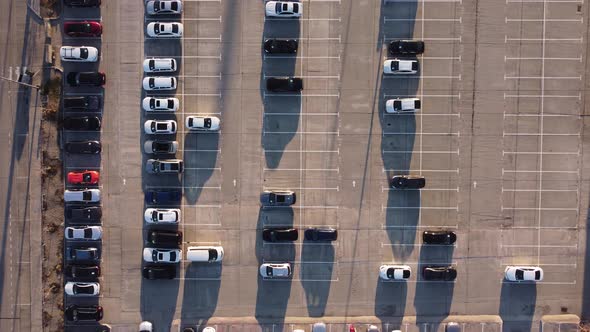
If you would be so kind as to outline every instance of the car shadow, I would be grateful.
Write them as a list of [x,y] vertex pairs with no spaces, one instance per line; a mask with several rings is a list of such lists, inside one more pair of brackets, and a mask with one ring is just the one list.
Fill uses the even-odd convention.
[[[184,142],[184,160],[185,170],[183,175],[184,179],[184,190],[185,198],[188,204],[195,204],[199,199],[202,193],[208,186],[207,184],[216,170],[220,137],[219,133],[213,132],[211,133],[189,133],[185,135]],[[211,183],[210,188],[222,183]],[[206,152],[200,152],[196,150],[209,150]]]
[[[458,267],[453,264],[453,258],[454,246],[437,245],[422,245],[420,249],[420,257],[416,272],[412,271],[417,280],[415,293],[414,304],[416,315],[416,324],[419,326],[426,323],[430,325],[432,331],[437,331],[439,326],[446,316],[450,315],[450,309],[452,302],[455,282],[435,281],[427,281],[422,278],[422,271],[427,265],[444,266],[448,266],[452,265],[456,268]],[[461,277],[461,270],[457,269],[457,279]]]
[[[402,330],[401,325],[405,311],[407,296],[407,282],[403,281],[383,281],[378,277],[375,293],[375,299],[374,314],[381,320],[382,324],[388,323],[382,326],[382,331],[387,331],[387,329],[397,329]],[[415,278],[416,271],[412,271],[412,278]]]
[[[266,55],[264,51],[264,40],[271,38],[282,38],[299,39],[300,33],[300,21],[296,19],[265,19],[261,43],[262,68],[260,74],[260,94],[263,106],[263,126],[261,136],[261,143],[265,156],[266,167],[273,169],[278,167],[286,147],[295,136],[299,128],[302,103],[302,93],[273,93],[266,90],[266,78],[274,76],[296,76],[296,70],[297,58],[293,56],[277,55]],[[301,52],[301,43],[297,52]]]
[[[293,226],[293,213],[292,209],[273,209],[263,210],[262,207],[259,211],[256,231],[255,250],[258,266],[266,262],[289,262],[293,263],[295,259],[295,248],[293,244],[267,244],[262,239],[262,231],[265,227],[274,226]],[[287,307],[291,293],[292,278],[277,280],[279,279],[266,280],[261,277],[258,269],[256,269],[257,285],[257,292],[255,312],[255,318],[262,324],[265,319],[284,320],[286,315]],[[293,276],[298,275],[298,273],[293,265]]]
[[168,280],[147,280],[141,277],[140,298],[140,312],[142,321],[151,321],[156,329],[167,330],[171,328],[176,310],[176,306],[180,283],[179,278]]
[[181,325],[184,327],[206,326],[208,319],[214,315],[217,306],[221,281],[221,276],[222,264],[218,263],[189,263],[186,265],[181,315]]
[[[325,311],[330,291],[334,266],[335,251],[333,246],[329,243],[320,243],[309,241],[303,241],[301,257],[300,272],[301,283],[304,290],[307,304],[308,315],[311,317],[321,317],[325,315]],[[300,236],[303,236],[303,230],[300,230]]]
[[537,290],[537,285],[534,283],[514,283],[503,281],[501,291],[500,297],[499,314],[503,322],[502,329],[505,332],[532,331],[532,324],[536,308]]

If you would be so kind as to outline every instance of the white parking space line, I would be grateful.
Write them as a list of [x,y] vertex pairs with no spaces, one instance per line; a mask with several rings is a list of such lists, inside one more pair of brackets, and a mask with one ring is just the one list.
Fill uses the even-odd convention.
[[570,57],[550,57],[546,58],[538,57],[509,57],[505,56],[505,61],[510,60],[515,60],[519,61],[524,60],[534,60],[538,61],[547,60],[554,60],[573,61],[577,61],[582,62],[582,56],[574,58]]
[[221,80],[221,73],[217,74],[219,75],[182,75],[176,76],[179,78],[213,78]]
[[[459,169],[455,169],[436,170],[430,169],[423,169],[420,171],[425,172],[432,172],[451,173],[459,173]],[[394,171],[401,172],[410,172],[410,173],[414,172],[418,172],[420,170],[412,169],[405,169],[407,170],[399,169],[382,169],[382,172],[396,172]]]
[[462,18],[461,17],[457,18],[390,18],[384,17],[384,21],[387,22],[393,21],[408,22],[457,22],[461,23],[462,22]]
[[581,116],[580,115],[568,114],[543,114],[543,115],[536,113],[506,113],[505,112],[504,117],[538,117],[542,116],[547,117],[570,117],[581,118]]
[[331,168],[265,168],[262,170],[267,171],[272,171],[270,172],[279,171],[318,171],[335,172],[339,172],[339,168],[329,169]]
[[454,229],[458,229],[458,225],[439,225],[435,226],[427,225],[390,225],[382,224],[381,227],[383,229],[414,229],[435,228]]
[[554,3],[582,3],[585,1],[583,0],[506,0],[506,3],[512,3],[533,4]]
[[[461,97],[460,93],[458,94],[421,94],[422,99],[423,98],[454,98],[461,99]],[[413,97],[416,95],[410,95],[388,94],[384,94],[383,96],[384,98],[391,97],[397,97],[401,98],[406,97]]]
[[382,153],[401,154],[411,154],[415,153],[428,154],[459,154],[459,150],[457,149],[458,150],[444,151],[434,151],[414,150],[410,151],[388,150],[382,150]]
[[312,132],[292,131],[288,132],[268,131],[264,131],[263,133],[264,135],[277,134],[294,134],[313,135],[339,135],[339,132]]
[[399,247],[397,246],[406,247],[429,247],[450,248],[458,248],[458,246],[454,244],[452,245],[438,245],[434,244],[416,243],[385,243],[381,242],[381,247]]
[[283,59],[337,59],[338,61],[342,60],[340,56],[299,56],[301,55],[293,56],[278,56],[280,55],[267,56],[266,54],[262,56],[264,60]]
[[546,76],[506,76],[505,74],[504,78],[505,80],[512,79],[521,80],[525,79],[536,80],[543,80],[541,81],[550,80],[581,80],[583,76],[561,76],[563,77],[557,76],[552,76],[554,77]]
[[[341,18],[306,18],[302,17],[297,19],[300,21],[334,21],[341,22]],[[264,21],[285,21],[285,19],[283,18],[271,18],[265,17]]]
[[505,173],[554,173],[573,174],[577,174],[580,172],[578,171],[558,171],[538,170],[512,170],[504,169],[503,167],[502,172]]
[[505,17],[505,22],[577,22],[581,23],[583,22],[583,18],[575,19],[517,19],[509,18]]
[[553,152],[533,151],[503,151],[504,156],[505,155],[580,155],[580,152]]
[[[339,191],[339,187],[338,186],[336,187],[291,187],[288,189],[293,190],[318,190],[335,191]],[[271,187],[266,187],[262,190],[270,190],[273,188]]]
[[[460,113],[426,113],[422,112],[421,116],[453,116],[460,117]],[[397,114],[391,113],[383,113],[383,116],[397,116],[395,117],[404,116],[411,116],[413,117],[417,115],[414,113],[409,112],[407,113],[401,113]]]
[[418,79],[422,81],[422,79],[456,79],[461,80],[461,75],[442,75],[436,76],[432,75],[414,76],[404,76],[402,75],[398,76],[392,75],[390,76],[383,76],[383,79],[401,79],[405,80],[410,79]]
[[281,94],[263,93],[264,98],[269,97],[284,97],[282,98],[291,97],[332,97],[339,98],[340,94],[289,94]]
[[503,136],[580,136],[580,134],[578,133],[574,134],[564,133],[503,133]]
[[264,150],[265,153],[335,153],[339,154],[339,150],[283,150]]
[[542,190],[536,189],[508,189],[502,188],[502,192],[578,192],[578,190],[576,189],[540,189]]
[[541,245],[537,244],[531,245],[520,244],[508,245],[500,244],[500,247],[515,248],[577,248],[577,245]]
[[382,210],[388,210],[386,209],[397,210],[410,210],[414,209],[433,210],[454,210],[458,211],[458,206],[442,206],[438,207],[432,206],[382,206]]
[[507,98],[573,98],[581,100],[581,93],[580,93],[576,95],[542,95],[522,94],[516,94],[516,95],[504,93],[504,99]]
[[186,208],[221,208],[221,205],[219,204],[196,204],[192,205],[182,204],[181,207]]
[[578,209],[576,208],[550,208],[544,207],[546,208],[540,207],[530,207],[532,208],[526,207],[501,207],[501,210],[512,210],[533,211],[578,211]]
[[[449,136],[460,136],[460,132],[442,133],[422,132],[421,135],[430,135]],[[392,135],[415,135],[415,133],[413,132],[383,132],[382,134],[383,136]]]
[[[287,209],[339,209],[339,206],[333,205],[335,206],[325,205],[293,205],[291,206],[282,207],[280,206],[274,207],[271,209],[282,209],[280,208]],[[306,226],[331,226],[329,225],[320,225],[306,224]]]
[[336,113],[315,113],[311,112],[299,113],[278,113],[272,112],[274,113],[265,113],[264,116],[337,116],[340,114]]
[[506,36],[505,39],[505,43],[512,41],[524,41],[545,42],[575,42],[580,43],[584,42],[582,37],[578,38],[510,38]]
[[385,191],[450,191],[459,192],[459,187],[451,188],[431,188],[411,189],[399,189],[388,187],[386,187],[382,186],[382,192]]
[[[430,37],[425,37],[421,40],[426,41],[434,41],[432,42],[441,41],[457,41],[461,42],[461,37],[447,37],[449,38],[443,37],[438,38]],[[407,39],[407,36],[401,36],[395,37],[387,36],[389,37],[384,37],[384,42],[390,41],[403,39]]]
[[[301,75],[297,77],[308,79],[340,79],[340,75],[324,75],[326,76],[318,75]],[[282,76],[276,76],[263,74],[264,79],[269,78],[284,77]]]

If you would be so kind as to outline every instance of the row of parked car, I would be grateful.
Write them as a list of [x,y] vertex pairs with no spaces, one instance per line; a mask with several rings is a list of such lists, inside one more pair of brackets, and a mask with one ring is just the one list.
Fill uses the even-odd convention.
[[[100,172],[95,170],[81,169],[68,172],[66,179],[66,188],[64,192],[66,226],[64,230],[65,246],[65,255],[64,272],[66,280],[64,288],[65,295],[70,298],[81,297],[97,297],[100,293],[99,279],[101,275],[100,260],[100,249],[103,233],[101,222],[102,212],[100,204],[101,193],[98,187],[100,180]],[[101,131],[100,113],[102,106],[102,99],[99,93],[85,95],[77,91],[76,96],[64,96],[62,103],[63,120],[62,128],[68,131],[87,132]],[[83,66],[95,65],[100,59],[100,50],[92,46],[61,46],[60,51],[60,58],[65,67],[79,62]],[[72,38],[88,40],[101,37],[103,30],[102,22],[89,20],[63,22],[63,29],[64,41],[68,41]],[[100,321],[103,316],[103,308],[98,305],[87,305],[71,304],[65,308],[65,320],[73,323],[93,321]],[[66,84],[73,88],[100,87],[104,85],[106,80],[105,74],[97,71],[69,71],[65,78]],[[101,143],[95,140],[70,140],[65,143],[65,151],[70,154],[97,154],[101,152]],[[81,7],[76,11],[87,12],[83,7],[99,7],[101,0],[63,0],[66,7]],[[67,299],[66,303],[71,303],[72,299]]]

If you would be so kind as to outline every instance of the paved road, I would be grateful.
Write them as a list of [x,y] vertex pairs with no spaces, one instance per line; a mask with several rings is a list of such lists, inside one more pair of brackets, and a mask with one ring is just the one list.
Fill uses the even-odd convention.
[[[24,331],[39,330],[41,326],[41,290],[40,223],[40,177],[39,122],[41,118],[40,101],[35,90],[20,87],[14,83],[3,80],[0,83],[0,97],[3,106],[0,110],[0,134],[2,138],[3,146],[0,150],[0,210],[2,214],[0,225],[0,331]],[[3,1],[0,5],[0,66],[1,76],[15,80],[27,69],[33,72],[39,72],[43,55],[43,46],[44,29],[35,16],[27,14],[26,1]]]
[[[102,165],[104,224],[102,299],[106,321],[124,330],[147,318],[163,329],[177,319],[188,325],[209,317],[246,316],[268,317],[301,316],[418,316],[420,321],[436,322],[447,314],[499,314],[509,327],[530,329],[542,315],[566,312],[579,314],[584,265],[586,203],[588,196],[583,123],[585,106],[587,7],[574,3],[522,2],[392,1],[382,6],[379,1],[304,1],[304,17],[298,21],[264,20],[260,1],[188,1],[184,2],[184,39],[160,41],[145,38],[142,2],[106,2],[100,11],[105,27],[100,68],[106,72]],[[183,249],[194,244],[221,243],[227,252],[222,266],[181,263],[177,281],[150,282],[140,279],[143,240],[143,190],[156,187],[183,188]],[[182,178],[159,177],[143,174],[142,124],[147,118],[176,119],[186,172]],[[163,114],[148,116],[140,110],[143,57],[172,56],[182,62],[176,95],[181,101],[181,110],[172,116]],[[420,76],[412,77],[383,76],[384,42],[399,38],[425,39],[427,51],[420,58]],[[331,246],[309,244],[301,239],[290,246],[262,243],[259,233],[264,226],[288,224],[302,229],[318,225],[338,227],[340,239]],[[292,209],[268,212],[258,210],[258,193],[265,188],[286,188],[298,191],[298,204]],[[545,271],[545,281],[537,285],[512,285],[502,282],[503,269],[510,264],[540,265]],[[297,96],[270,94],[260,89],[268,76],[296,75],[304,77],[305,91]],[[261,55],[261,42],[268,37],[300,38],[300,49],[297,58],[272,58]],[[192,134],[183,129],[184,117],[195,114],[214,114],[223,120],[220,134]],[[295,265],[293,281],[267,281],[257,277],[258,264],[270,261],[288,261]],[[421,231],[430,228],[450,228],[458,233],[457,246],[442,249],[421,244]],[[420,96],[424,109],[415,115],[384,115],[385,100],[404,96]],[[402,192],[388,189],[387,178],[394,174],[421,174],[427,177],[427,190]],[[379,282],[377,272],[382,263],[410,264],[414,276],[405,284]],[[427,282],[421,279],[419,270],[427,264],[453,265],[459,270],[456,283]]]

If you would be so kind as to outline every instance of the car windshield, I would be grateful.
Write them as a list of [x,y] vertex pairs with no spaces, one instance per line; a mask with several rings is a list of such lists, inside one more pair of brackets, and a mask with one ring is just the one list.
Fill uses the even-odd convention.
[[83,230],[84,236],[84,238],[92,238],[92,230],[91,228],[87,228]]
[[280,195],[275,195],[276,201],[279,203],[285,202],[286,200],[286,195],[282,194],[278,194]]
[[276,200],[276,195],[274,193],[270,193],[269,196],[269,203],[271,203],[271,204],[275,202]]
[[387,277],[391,279],[394,278],[394,274],[395,270],[394,268],[388,268],[387,271]]
[[87,48],[83,47],[84,48],[80,48],[80,58],[85,59],[87,59],[89,53]]
[[149,67],[151,70],[155,69],[155,60],[149,60]]
[[171,9],[175,11],[179,10],[178,9],[178,3],[174,1],[175,2],[171,2]]
[[211,128],[212,121],[211,118],[204,118],[204,128]]
[[299,4],[295,3],[293,5],[293,12],[296,13],[297,13],[299,8]]
[[159,1],[154,1],[154,12],[157,12],[164,8],[164,3]]
[[515,273],[515,278],[518,280],[523,280],[524,278],[524,271],[520,269],[517,269]]
[[171,87],[174,86],[174,79],[172,76],[170,79],[170,85]]
[[398,70],[399,68],[399,61],[392,61],[391,64],[391,70],[394,71]]
[[271,266],[267,266],[266,268],[266,272],[267,276],[272,276],[273,274],[273,268]]
[[217,250],[213,249],[211,249],[207,252],[209,252],[209,261],[213,261],[217,260],[218,256]]
[[88,201],[91,200],[92,196],[92,192],[90,191],[85,191],[82,193],[82,197],[84,201]]
[[67,230],[68,234],[68,238],[69,236],[70,238],[74,236],[74,230],[70,228],[70,229]]
[[170,261],[175,261],[176,259],[176,252],[172,251],[169,254]]
[[178,33],[179,31],[179,26],[176,24],[172,24],[172,32],[174,33]]
[[400,100],[395,100],[393,103],[394,109],[399,110],[401,110],[402,106],[402,101]]
[[155,79],[153,78],[149,78],[148,83],[149,81],[149,86],[150,88],[154,88],[155,86]]
[[154,32],[157,34],[161,33],[159,32],[165,29],[164,28],[163,24],[154,24]]
[[541,274],[541,272],[539,271],[535,271],[535,278],[536,280],[540,280]]
[[403,270],[403,278],[407,279],[408,278],[410,277],[410,271],[408,270]]
[[167,130],[168,126],[167,127],[167,123],[161,122],[163,123],[157,123],[157,130],[159,131],[163,131]]
[[84,173],[83,176],[83,181],[86,182],[90,182],[91,180],[91,174],[89,173]]
[[94,287],[91,285],[80,285],[76,284],[75,286],[74,284],[74,292],[77,294],[93,294],[94,292]]
[[159,142],[154,142],[152,146],[152,149],[155,151],[168,151],[168,147],[167,144]]
[[174,106],[174,101],[172,99],[168,99],[167,102],[167,108],[172,109]]
[[153,221],[157,221],[160,219],[158,218],[159,214],[158,211],[153,211],[152,214],[152,219]]

